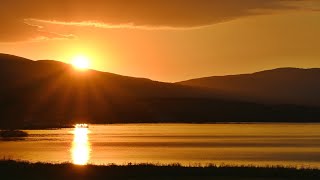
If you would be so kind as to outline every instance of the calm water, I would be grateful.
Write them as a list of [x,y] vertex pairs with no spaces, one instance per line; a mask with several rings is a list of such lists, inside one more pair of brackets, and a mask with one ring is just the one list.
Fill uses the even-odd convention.
[[23,140],[11,141],[0,139],[0,157],[38,162],[38,161],[49,162],[72,162],[76,164],[105,164],[114,163],[118,164],[137,163],[180,163],[184,165],[206,164],[211,163],[219,164],[270,165],[283,165],[311,167],[315,167],[320,168],[320,124],[204,124],[200,125],[196,124],[132,124],[130,125],[92,125],[87,129],[34,130],[26,131],[31,135]]

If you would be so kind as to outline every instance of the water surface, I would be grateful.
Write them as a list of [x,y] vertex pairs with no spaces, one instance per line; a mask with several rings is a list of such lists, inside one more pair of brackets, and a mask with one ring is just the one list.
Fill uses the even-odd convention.
[[320,168],[320,124],[271,124],[141,124],[119,125],[90,125],[89,129],[32,130],[26,131],[31,135],[23,140],[11,141],[0,139],[0,157],[13,159],[26,160],[34,162],[71,162],[75,164],[108,164],[113,163],[117,164],[138,163],[180,163],[184,165],[205,165],[209,163],[220,164],[245,165],[274,165],[314,167]]

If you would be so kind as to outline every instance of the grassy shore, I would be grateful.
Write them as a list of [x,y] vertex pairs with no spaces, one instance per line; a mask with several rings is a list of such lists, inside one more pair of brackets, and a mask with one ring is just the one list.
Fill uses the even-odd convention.
[[0,163],[0,179],[79,179],[131,179],[135,180],[142,179],[169,179],[182,180],[197,179],[236,180],[243,180],[247,179],[252,180],[272,180],[295,179],[301,179],[305,180],[310,179],[320,179],[320,170],[314,169],[300,169],[285,167],[258,167],[238,166],[240,167],[225,166],[219,167],[214,165],[205,167],[186,167],[178,165],[161,165],[143,164],[131,165],[133,164],[119,166],[115,165],[100,166],[94,165],[79,166],[68,163],[59,164],[37,163],[21,162],[9,160],[2,160]]

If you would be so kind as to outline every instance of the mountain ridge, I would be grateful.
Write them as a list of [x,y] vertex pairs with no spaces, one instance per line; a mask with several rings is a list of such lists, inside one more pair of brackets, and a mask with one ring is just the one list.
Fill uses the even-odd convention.
[[276,68],[278,69],[268,70],[247,74],[220,76],[215,76],[199,78],[178,82],[176,83],[178,84],[195,87],[199,87],[224,92],[225,96],[239,97],[239,99],[245,99],[256,102],[283,104],[291,104],[313,106],[320,106],[320,96],[318,93],[320,90],[320,68],[312,68],[308,69],[296,68]]
[[63,126],[67,124],[80,122],[93,123],[162,123],[166,122],[183,123],[205,123],[228,122],[320,122],[320,108],[294,104],[273,104],[261,101],[257,102],[227,95],[223,92],[195,86],[190,86],[181,84],[160,82],[144,78],[136,78],[92,70],[82,72],[76,70],[68,64],[50,60],[34,61],[23,58],[18,61],[16,56],[0,55],[0,101],[0,127],[7,127],[50,126]]
[[320,71],[320,68],[306,68],[288,67],[278,67],[280,68],[269,69],[258,71],[245,73],[235,74],[220,75],[206,76],[193,78],[180,81],[174,82],[175,83],[181,83],[196,80],[202,79],[219,78],[228,77],[241,76],[258,75],[268,73],[275,73],[283,71],[292,70],[312,71]]

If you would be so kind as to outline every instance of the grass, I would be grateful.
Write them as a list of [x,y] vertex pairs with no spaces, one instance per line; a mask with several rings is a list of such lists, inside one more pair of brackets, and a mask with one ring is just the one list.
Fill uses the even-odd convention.
[[316,169],[298,169],[290,167],[265,167],[243,166],[219,166],[211,165],[204,167],[186,167],[178,164],[164,165],[144,164],[112,165],[97,166],[99,165],[91,165],[81,166],[68,163],[57,164],[43,163],[34,163],[9,160],[0,160],[0,179],[131,179],[135,180],[142,179],[173,179],[180,180],[199,179],[234,180],[238,179],[261,180],[301,179],[305,180],[310,179],[320,179],[320,170]]

